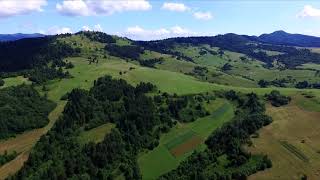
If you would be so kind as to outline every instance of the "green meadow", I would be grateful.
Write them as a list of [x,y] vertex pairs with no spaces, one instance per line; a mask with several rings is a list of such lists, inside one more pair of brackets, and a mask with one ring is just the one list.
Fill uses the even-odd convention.
[[[221,99],[218,99],[213,101],[206,105],[206,109],[210,112],[210,115],[202,118],[200,118],[193,122],[183,124],[179,123],[167,133],[162,135],[160,139],[160,145],[151,151],[147,151],[141,154],[138,160],[139,165],[144,179],[155,179],[162,174],[170,171],[177,167],[181,161],[185,160],[187,157],[191,155],[194,150],[200,151],[204,149],[205,147],[204,141],[214,130],[222,126],[222,124],[232,119],[233,115],[233,108],[231,104],[226,101]],[[198,144],[196,144],[186,152],[177,156],[173,155],[171,151],[172,149],[176,148],[192,139],[193,138],[197,138],[200,140]]]

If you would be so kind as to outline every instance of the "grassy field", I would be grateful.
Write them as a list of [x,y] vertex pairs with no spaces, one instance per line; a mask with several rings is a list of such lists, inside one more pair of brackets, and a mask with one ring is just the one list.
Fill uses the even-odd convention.
[[93,142],[97,143],[102,141],[107,133],[111,132],[111,129],[115,127],[115,125],[111,123],[107,123],[107,124],[102,125],[95,128],[91,129],[90,130],[81,132],[78,138],[79,138],[79,141],[83,144],[90,143],[88,142]]
[[20,85],[24,83],[26,84],[30,84],[31,83],[28,79],[23,77],[24,76],[18,76],[16,77],[12,77],[3,79],[5,82],[4,86],[0,87],[0,89],[3,88],[7,87]]
[[232,105],[222,99],[218,99],[208,104],[206,108],[211,112],[211,115],[203,118],[198,119],[191,123],[183,124],[179,124],[161,137],[160,141],[160,145],[153,150],[145,153],[141,154],[138,160],[139,165],[144,179],[154,179],[159,176],[177,167],[181,161],[185,160],[194,150],[202,150],[205,148],[204,141],[214,130],[233,117],[233,110]]
[[290,105],[278,108],[267,106],[267,113],[273,117],[274,122],[268,126],[259,131],[260,137],[253,139],[253,146],[249,149],[254,153],[263,153],[268,155],[271,159],[273,163],[273,167],[265,171],[252,175],[249,179],[265,180],[280,179],[287,180],[300,179],[303,174],[307,175],[309,179],[320,179],[320,124],[319,122],[320,112],[314,112],[303,109],[298,104],[299,97],[294,97],[293,103],[292,101]]
[[[108,56],[108,59],[100,59],[98,64],[93,64],[89,65],[87,59],[79,57],[68,58],[68,61],[72,62],[75,66],[74,68],[69,70],[69,71],[73,78],[50,81],[46,86],[49,89],[48,94],[48,98],[58,103],[57,107],[50,115],[50,124],[43,128],[23,133],[15,138],[0,142],[0,152],[4,152],[4,150],[21,152],[21,154],[14,160],[8,163],[4,166],[0,168],[0,177],[6,177],[9,171],[2,169],[6,167],[11,167],[11,173],[19,169],[23,163],[31,149],[38,139],[49,130],[60,115],[66,102],[60,100],[61,96],[75,88],[81,88],[88,89],[93,86],[93,81],[102,76],[107,74],[117,78],[122,78],[134,85],[142,81],[146,82],[150,82],[154,84],[163,92],[182,94],[191,94],[219,90],[228,90],[232,89],[246,93],[255,92],[261,95],[269,92],[274,88],[252,88],[234,87],[203,82],[193,77],[178,72],[174,72],[167,70],[142,67],[132,63],[121,60],[118,58]],[[214,129],[218,125],[213,125],[211,121],[212,118],[204,119],[194,122],[192,129],[190,125],[182,125],[172,130],[169,135],[161,138],[163,142],[161,144],[166,141],[170,136],[177,135],[184,129],[191,129],[196,133],[198,133],[200,138],[204,138],[207,133],[203,133],[201,126],[208,127],[208,124],[212,125]],[[167,158],[168,162],[165,164],[170,164],[172,168],[176,167],[178,162],[180,161],[188,155],[187,153],[177,159],[173,157],[168,150],[164,151],[160,150],[165,146],[158,146],[160,147],[155,149],[154,153],[166,154],[171,156]],[[312,94],[320,98],[320,94],[319,90],[299,90],[291,88],[283,89],[277,88],[283,93],[287,95],[294,95],[298,92],[312,93]],[[29,82],[19,76],[18,78],[5,79],[6,81],[11,83],[11,85],[16,85],[20,83]],[[149,162],[159,162],[156,158],[161,156],[156,155],[154,159],[150,158]],[[219,126],[224,122],[225,118],[213,122],[217,122]],[[158,173],[166,172],[165,167],[161,166]],[[36,88],[41,91],[41,86]],[[134,70],[129,70],[131,66]],[[12,168],[13,164],[17,168]],[[122,75],[119,74],[121,70]]]

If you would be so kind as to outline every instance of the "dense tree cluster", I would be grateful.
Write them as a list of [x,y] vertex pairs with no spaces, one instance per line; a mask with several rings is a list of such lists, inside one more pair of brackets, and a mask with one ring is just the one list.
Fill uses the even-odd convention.
[[120,46],[113,44],[108,44],[105,46],[105,50],[108,51],[111,56],[114,56],[119,57],[125,59],[129,59],[127,58],[134,60],[138,60],[140,56],[144,51],[141,47],[133,45]]
[[269,100],[273,106],[279,107],[285,105],[287,105],[291,100],[292,99],[288,96],[281,95],[279,91],[275,90],[271,91],[271,93],[266,95],[267,100]]
[[[258,171],[263,170],[272,166],[271,161],[266,156],[258,155],[253,156],[246,152],[241,146],[250,140],[250,135],[254,133],[262,127],[271,123],[272,119],[264,114],[265,108],[263,104],[260,101],[256,94],[248,94],[245,96],[240,96],[232,90],[224,95],[229,99],[238,103],[238,110],[236,111],[236,115],[232,121],[226,124],[221,128],[213,132],[211,136],[206,141],[207,149],[202,152],[195,152],[185,161],[180,164],[178,168],[160,177],[160,179],[244,179],[248,176]],[[227,157],[227,164],[222,164],[220,160],[223,156]]]
[[10,161],[16,158],[18,154],[16,151],[11,152],[13,153],[9,153],[6,151],[5,150],[4,154],[0,155],[0,167]]
[[71,77],[71,76],[68,71],[66,71],[64,72],[62,68],[49,67],[45,66],[40,66],[42,67],[36,67],[31,70],[30,70],[25,73],[24,72],[24,76],[29,78],[29,80],[37,84],[41,84],[49,80],[52,80],[58,78],[63,79],[61,78],[66,78]]
[[0,79],[0,87],[3,86],[4,86],[5,82],[1,77]]
[[167,96],[163,99],[168,103],[168,110],[171,117],[182,122],[191,122],[196,120],[197,118],[206,116],[208,113],[204,108],[201,103],[205,100],[203,96],[198,95],[196,96],[179,96],[181,97],[175,96]]
[[164,58],[160,57],[162,58],[156,58],[144,60],[141,60],[139,61],[140,65],[148,67],[155,68],[156,63],[157,64],[160,64],[164,62]]
[[192,71],[191,74],[192,75],[204,76],[209,72],[207,67],[197,66],[195,66]]
[[112,36],[102,32],[94,31],[81,31],[77,33],[76,32],[76,36],[77,34],[81,34],[83,35],[90,39],[90,40],[99,42],[104,43],[116,43],[116,41]]
[[231,70],[233,66],[231,64],[227,63],[225,64],[221,67],[221,70],[225,72],[226,71],[227,71]]
[[16,134],[24,132],[24,131],[45,126],[48,122],[48,114],[52,111],[56,104],[40,96],[36,90],[30,86],[24,85],[19,85],[21,86],[11,87],[0,90],[0,139],[7,138]]
[[277,78],[271,81],[268,81],[263,79],[258,82],[258,85],[263,88],[265,88],[269,86],[282,87],[288,87],[286,86],[290,83],[294,83],[295,81],[295,79],[291,78],[285,78],[277,79]]
[[320,89],[320,83],[310,83],[307,81],[300,81],[302,82],[298,82],[295,86],[296,88],[303,89],[312,88],[316,89]]
[[[88,178],[99,179],[113,179],[118,176],[122,175],[128,179],[140,179],[141,177],[136,160],[139,151],[146,148],[151,149],[158,145],[159,137],[164,125],[170,127],[174,124],[166,111],[161,111],[155,106],[153,98],[146,96],[145,93],[155,90],[155,86],[149,83],[141,83],[134,87],[128,84],[123,80],[115,80],[108,76],[97,79],[90,91],[75,89],[67,95],[68,102],[64,110],[63,114],[49,133],[40,139],[26,164],[19,173],[11,179],[37,178],[38,179],[65,179],[69,178],[78,179]],[[102,142],[96,144],[92,143],[81,146],[76,137],[81,129],[89,129],[103,124],[109,122],[116,124],[116,128],[109,134],[105,138]]]
[[0,42],[0,72],[8,72],[19,71],[36,67],[44,65],[51,61],[62,61],[62,58],[74,55],[80,52],[78,51],[80,50],[71,48],[70,46],[62,42],[56,41],[57,36],[52,36],[48,37],[34,38],[27,39],[23,39],[15,41],[7,42]]

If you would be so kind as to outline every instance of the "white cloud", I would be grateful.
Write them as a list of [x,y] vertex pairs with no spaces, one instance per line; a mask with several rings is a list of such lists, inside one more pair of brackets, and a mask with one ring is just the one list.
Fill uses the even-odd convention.
[[118,35],[123,36],[136,40],[155,40],[168,38],[173,37],[179,37],[196,36],[201,34],[192,31],[188,29],[180,27],[181,26],[175,26],[170,28],[166,28],[154,29],[153,30],[149,29],[145,29],[139,26],[135,26],[133,27],[128,27],[127,30],[123,33],[118,33]]
[[46,31],[42,31],[44,35],[45,34],[50,35],[63,34],[72,33],[72,30],[68,27],[62,27],[54,26],[50,28]]
[[100,24],[97,24],[93,26],[95,27],[91,28],[90,26],[83,26],[81,29],[81,30],[86,31],[96,31],[103,32],[103,29]]
[[92,31],[92,29],[88,26],[83,26],[82,29],[84,31]]
[[197,19],[202,20],[208,20],[212,19],[213,16],[212,16],[211,12],[196,12],[192,15]]
[[103,29],[100,24],[96,24],[98,25],[94,25],[94,30],[97,31],[102,32],[103,30]]
[[90,13],[90,11],[86,3],[82,0],[65,0],[67,1],[63,1],[62,4],[58,3],[56,5],[56,9],[62,14],[70,16],[88,16]]
[[18,15],[27,14],[33,12],[38,12],[43,11],[42,7],[47,5],[47,1],[45,0],[0,0],[0,17],[8,17]]
[[191,9],[184,4],[182,3],[171,3],[165,2],[162,7],[162,9],[172,11],[183,12],[189,10]]
[[150,10],[152,7],[150,3],[146,0],[64,0],[61,4],[57,2],[56,7],[57,11],[64,15],[73,16],[81,16],[102,15],[110,15],[118,12],[129,11],[143,11]]
[[320,17],[320,9],[315,8],[310,5],[305,5],[302,11],[297,14],[297,17],[305,18],[306,17]]

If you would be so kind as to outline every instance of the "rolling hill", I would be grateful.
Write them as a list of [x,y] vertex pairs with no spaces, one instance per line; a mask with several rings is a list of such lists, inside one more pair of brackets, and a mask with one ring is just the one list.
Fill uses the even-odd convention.
[[[276,153],[286,154],[292,164],[298,164],[309,171],[302,171],[298,168],[291,168],[292,172],[283,178],[290,179],[304,175],[317,178],[315,168],[317,164],[317,147],[311,143],[318,144],[317,131],[301,145],[296,140],[311,135],[302,128],[319,127],[314,119],[319,110],[319,93],[320,71],[316,68],[320,63],[320,54],[309,49],[309,45],[303,44],[305,36],[298,36],[297,40],[288,41],[292,35],[282,32],[277,32],[257,37],[232,34],[228,34],[211,37],[189,37],[173,38],[156,41],[135,41],[99,32],[85,32],[71,34],[25,39],[10,42],[0,43],[0,76],[5,82],[0,92],[6,93],[20,84],[32,88],[44,102],[53,102],[58,104],[51,113],[46,112],[47,122],[39,127],[34,127],[17,131],[14,136],[0,141],[0,158],[5,159],[3,166],[0,166],[0,176],[14,179],[33,178],[45,179],[51,177],[63,179],[72,178],[150,179],[199,178],[203,177],[218,178],[269,178],[276,174],[283,176],[276,168],[280,167],[284,168],[288,165]],[[280,116],[281,112],[290,113],[290,110],[299,113],[310,125],[301,126],[299,120]],[[297,137],[287,132],[278,137],[280,129],[276,128],[279,122],[283,131],[288,128],[300,133]],[[272,106],[268,94],[273,91],[276,96],[271,100],[281,107]],[[3,107],[2,112],[21,114],[19,109],[10,112]],[[311,47],[316,47],[316,41],[306,40],[313,43]],[[26,108],[32,108],[32,104],[25,104]],[[268,141],[272,144],[273,149],[268,148]],[[276,134],[271,139],[267,134]]]

